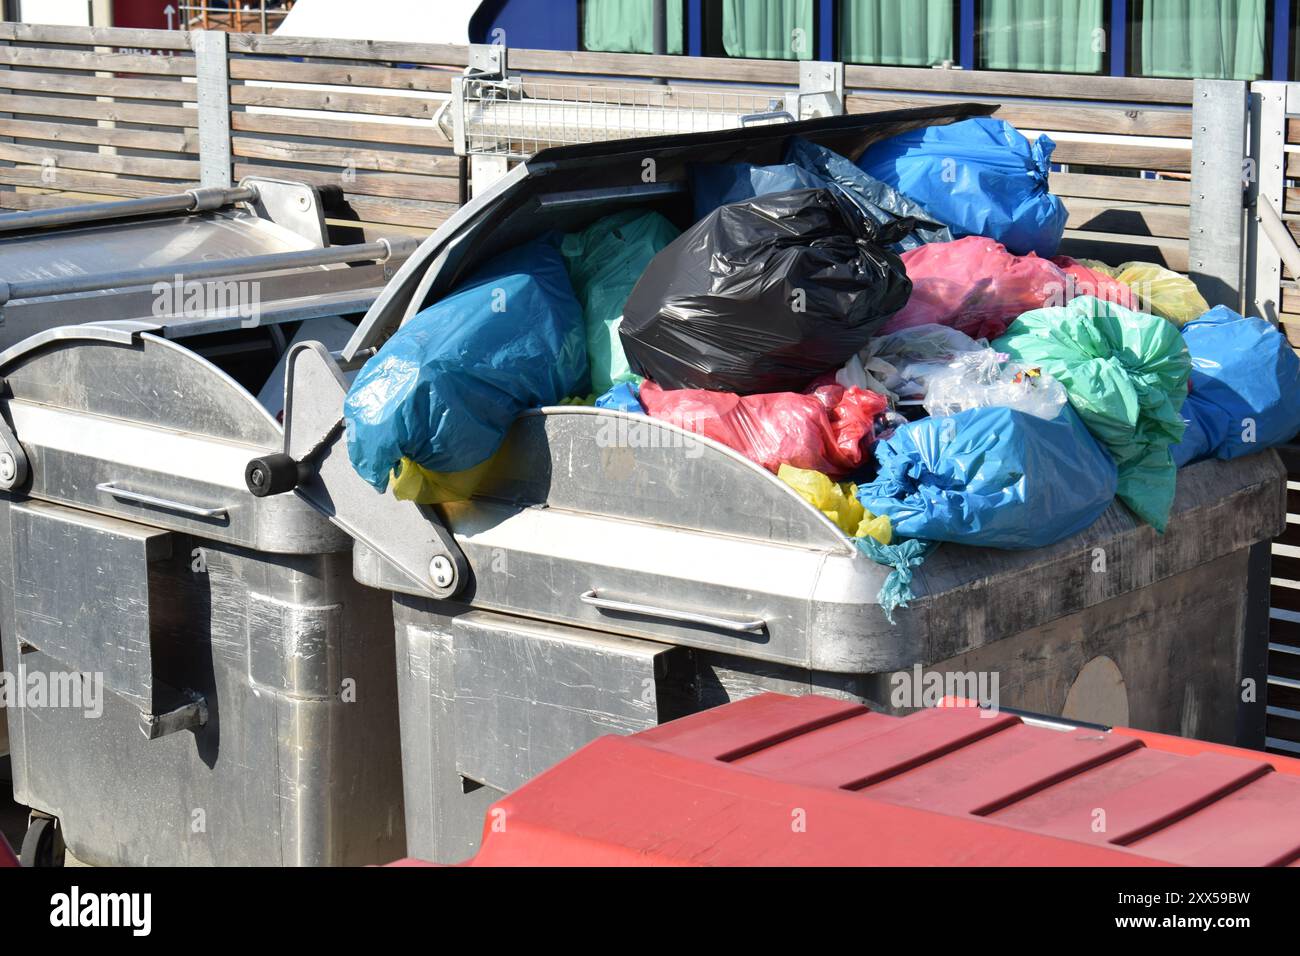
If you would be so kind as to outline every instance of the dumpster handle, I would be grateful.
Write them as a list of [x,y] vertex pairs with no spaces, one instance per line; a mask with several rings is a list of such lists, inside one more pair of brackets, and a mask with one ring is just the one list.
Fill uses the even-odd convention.
[[214,519],[228,517],[228,509],[224,507],[205,508],[118,487],[114,480],[97,484],[96,491],[109,494],[116,498],[134,502],[201,518]]
[[582,594],[579,599],[584,603],[602,610],[636,614],[681,622],[698,624],[731,632],[754,633],[763,631],[766,626],[765,619],[741,620],[715,617],[687,611],[614,600],[599,597],[595,588]]

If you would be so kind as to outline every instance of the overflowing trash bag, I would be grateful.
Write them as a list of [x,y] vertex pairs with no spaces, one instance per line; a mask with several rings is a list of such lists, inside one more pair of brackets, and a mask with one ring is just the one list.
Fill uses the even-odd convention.
[[974,338],[996,338],[1022,312],[1065,303],[1073,285],[1058,266],[1035,255],[1014,255],[996,241],[981,237],[967,237],[948,244],[931,244],[902,254],[902,261],[914,288],[907,304],[888,321],[885,332],[895,332],[918,325],[948,325]]
[[1037,367],[1029,367],[1009,361],[1007,354],[991,349],[959,354],[948,367],[929,378],[924,407],[930,415],[938,417],[954,415],[972,408],[1007,407],[1048,420],[1056,418],[1068,401],[1067,393],[1060,383]]
[[881,226],[890,226],[908,219],[915,220],[891,247],[896,252],[919,247],[925,243],[952,241],[951,232],[920,206],[888,185],[868,175],[843,155],[799,137],[793,137],[787,147],[783,164],[759,167],[751,164],[698,164],[691,167],[691,185],[696,220],[702,219],[720,206],[767,194],[807,188],[826,188],[835,192],[857,209],[864,218]]
[[891,544],[892,530],[888,518],[869,514],[857,499],[857,486],[850,483],[835,483],[827,475],[782,463],[777,473],[778,478],[799,493],[802,497],[825,515],[850,537],[870,536],[883,545]]
[[923,400],[928,392],[930,379],[935,375],[944,373],[959,356],[987,348],[987,341],[974,339],[951,327],[939,325],[921,325],[874,337],[860,354],[850,358],[835,376],[836,382],[845,387],[859,387],[882,393],[894,401]]
[[664,390],[649,380],[640,388],[640,400],[648,415],[722,443],[774,473],[784,464],[838,478],[852,474],[862,465],[875,440],[875,418],[887,408],[887,399],[877,393],[831,385],[819,387],[809,394],[787,392],[741,396],[736,394],[697,389]]
[[1066,300],[1082,296],[1091,296],[1132,309],[1138,309],[1139,304],[1131,289],[1117,280],[1108,271],[1100,271],[1068,256],[1056,256],[1051,260],[1073,283]]
[[829,190],[799,190],[768,195],[720,207],[686,232],[655,257],[628,299],[620,334],[631,370],[667,389],[698,388],[745,395],[800,391],[821,373],[842,366],[906,302],[912,288],[898,257],[884,248],[906,224],[880,228],[863,220]]
[[660,213],[638,210],[626,210],[601,218],[581,232],[566,235],[560,246],[577,299],[583,308],[592,391],[599,394],[622,382],[636,380],[635,374],[629,369],[617,331],[625,303],[636,283],[655,255],[679,235],[679,230]]
[[1008,123],[984,116],[944,126],[931,126],[914,130],[873,145],[860,157],[857,166],[927,209],[930,215],[949,226],[954,237],[982,236],[996,241],[1018,256],[1033,252],[1046,259],[1056,255],[1068,216],[1064,203],[1049,192],[1049,176],[1054,142],[1044,134],[1032,143]]
[[1060,308],[1044,309],[1022,315],[993,346],[1023,364],[1039,366],[1064,386],[1071,404],[1097,439],[1109,450],[1119,468],[1118,496],[1141,518],[1160,531],[1165,529],[1175,493],[1176,469],[1169,450],[1182,439],[1185,427],[1180,411],[1186,397],[1190,364],[1187,349],[1176,327],[1167,321],[1090,297],[1081,297]]
[[363,367],[343,402],[349,456],[356,471],[376,488],[385,490],[392,470],[405,458],[434,473],[456,473],[475,467],[493,455],[516,416],[525,409],[555,403],[572,394],[587,394],[589,375],[582,309],[574,295],[560,251],[552,240],[540,239],[517,247],[488,262],[447,297],[423,310],[400,328]]
[[1115,268],[1093,260],[1083,260],[1081,264],[1096,272],[1110,275],[1117,282],[1130,290],[1136,309],[1164,318],[1180,327],[1210,310],[1209,305],[1190,278],[1153,263],[1129,262]]
[[1007,549],[1029,549],[1048,546],[1088,528],[1109,507],[1117,488],[1117,467],[1108,453],[1096,442],[1074,410],[1067,405],[1055,419],[1045,419],[1008,408],[974,408],[946,418],[926,418],[903,426],[875,447],[879,470],[876,480],[858,487],[858,498],[868,512],[889,517],[896,537]]
[[895,251],[904,251],[927,243],[950,242],[953,237],[948,227],[936,219],[924,208],[886,183],[867,174],[847,158],[831,150],[800,137],[793,137],[787,147],[785,158],[787,163],[795,164],[818,175],[826,183],[836,188],[869,219],[883,226],[910,218],[916,223],[894,246]]
[[1300,432],[1300,361],[1283,334],[1268,322],[1258,318],[1246,318],[1221,305],[1185,325],[1182,334],[1191,357],[1190,392],[1181,413],[1188,426],[1186,437],[1171,451],[1178,466],[1206,458],[1235,459],[1287,441]]

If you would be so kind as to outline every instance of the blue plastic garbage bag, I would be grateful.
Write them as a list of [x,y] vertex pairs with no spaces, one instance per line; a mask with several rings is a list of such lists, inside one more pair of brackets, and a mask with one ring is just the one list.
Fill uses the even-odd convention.
[[484,462],[496,451],[513,420],[525,409],[557,403],[568,395],[588,393],[588,369],[583,315],[555,243],[542,238],[495,257],[442,300],[425,309],[401,327],[365,365],[347,394],[344,409],[349,456],[358,473],[381,491],[387,487],[390,471],[404,455],[433,472],[459,472]]
[[1056,144],[1045,134],[1032,143],[1005,121],[984,117],[944,126],[924,127],[875,144],[857,162],[864,171],[901,192],[951,228],[954,238],[977,235],[995,239],[1017,256],[1035,252],[1044,259],[1056,255],[1068,214],[1061,200],[1049,192],[1050,158]]
[[748,163],[729,164],[691,164],[690,175],[695,221],[702,220],[721,206],[743,201],[761,195],[804,189],[819,189],[827,187],[822,178],[815,173],[792,163],[759,167]]
[[596,400],[595,407],[639,414],[646,414],[645,410],[640,401],[638,385],[633,382],[622,382],[613,386]]
[[917,248],[927,243],[950,242],[954,238],[947,226],[937,220],[924,208],[886,183],[869,175],[844,156],[800,137],[790,140],[785,156],[786,162],[797,165],[818,175],[828,184],[835,187],[869,218],[883,225],[908,217],[916,220],[916,228],[893,248],[899,252]]
[[1183,337],[1191,356],[1190,393],[1181,410],[1189,430],[1182,442],[1171,450],[1178,466],[1213,456],[1228,461],[1291,440],[1300,430],[1300,361],[1282,333],[1262,318],[1244,317],[1221,305],[1183,326]]
[[1088,528],[1110,505],[1118,484],[1117,467],[1107,451],[1100,446],[1071,407],[1065,406],[1056,418],[1047,420],[1005,407],[974,408],[949,417],[923,419],[903,426],[876,446],[879,474],[873,482],[858,487],[858,499],[870,512],[890,517],[896,536],[1006,549],[1031,549],[1052,544]]

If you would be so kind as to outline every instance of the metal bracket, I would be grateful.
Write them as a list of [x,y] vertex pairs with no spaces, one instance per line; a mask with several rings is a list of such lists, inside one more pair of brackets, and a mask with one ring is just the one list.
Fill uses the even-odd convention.
[[230,187],[232,180],[232,153],[230,131],[230,111],[228,35],[221,31],[199,30],[190,35],[195,58],[200,168],[202,186]]
[[329,243],[319,192],[315,187],[304,183],[254,177],[246,177],[239,182],[240,187],[250,187],[255,190],[255,197],[250,202],[250,206],[257,215],[306,239],[318,248],[325,248]]
[[189,694],[191,700],[173,709],[159,714],[140,712],[140,729],[147,740],[154,740],[184,730],[197,729],[205,725],[208,719],[208,711],[205,698],[196,694]]
[[323,345],[309,340],[292,348],[287,359],[285,414],[285,453],[303,466],[295,493],[348,534],[377,552],[420,588],[437,598],[450,598],[460,591],[469,578],[469,565],[450,531],[433,510],[376,490],[355,472],[348,457],[342,423],[347,384],[339,367]]
[[844,63],[831,61],[804,61],[799,63],[799,92],[787,96],[787,110],[798,120],[804,120],[844,114]]

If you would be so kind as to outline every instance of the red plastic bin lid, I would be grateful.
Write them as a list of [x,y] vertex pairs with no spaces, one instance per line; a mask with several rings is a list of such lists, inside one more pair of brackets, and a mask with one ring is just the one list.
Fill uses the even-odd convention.
[[626,737],[602,737],[494,805],[486,817],[482,848],[471,865],[982,865],[1296,865],[1300,858],[1300,761],[1241,749],[1128,730],[1056,729],[968,706],[946,706],[899,718],[826,697],[763,694]]

